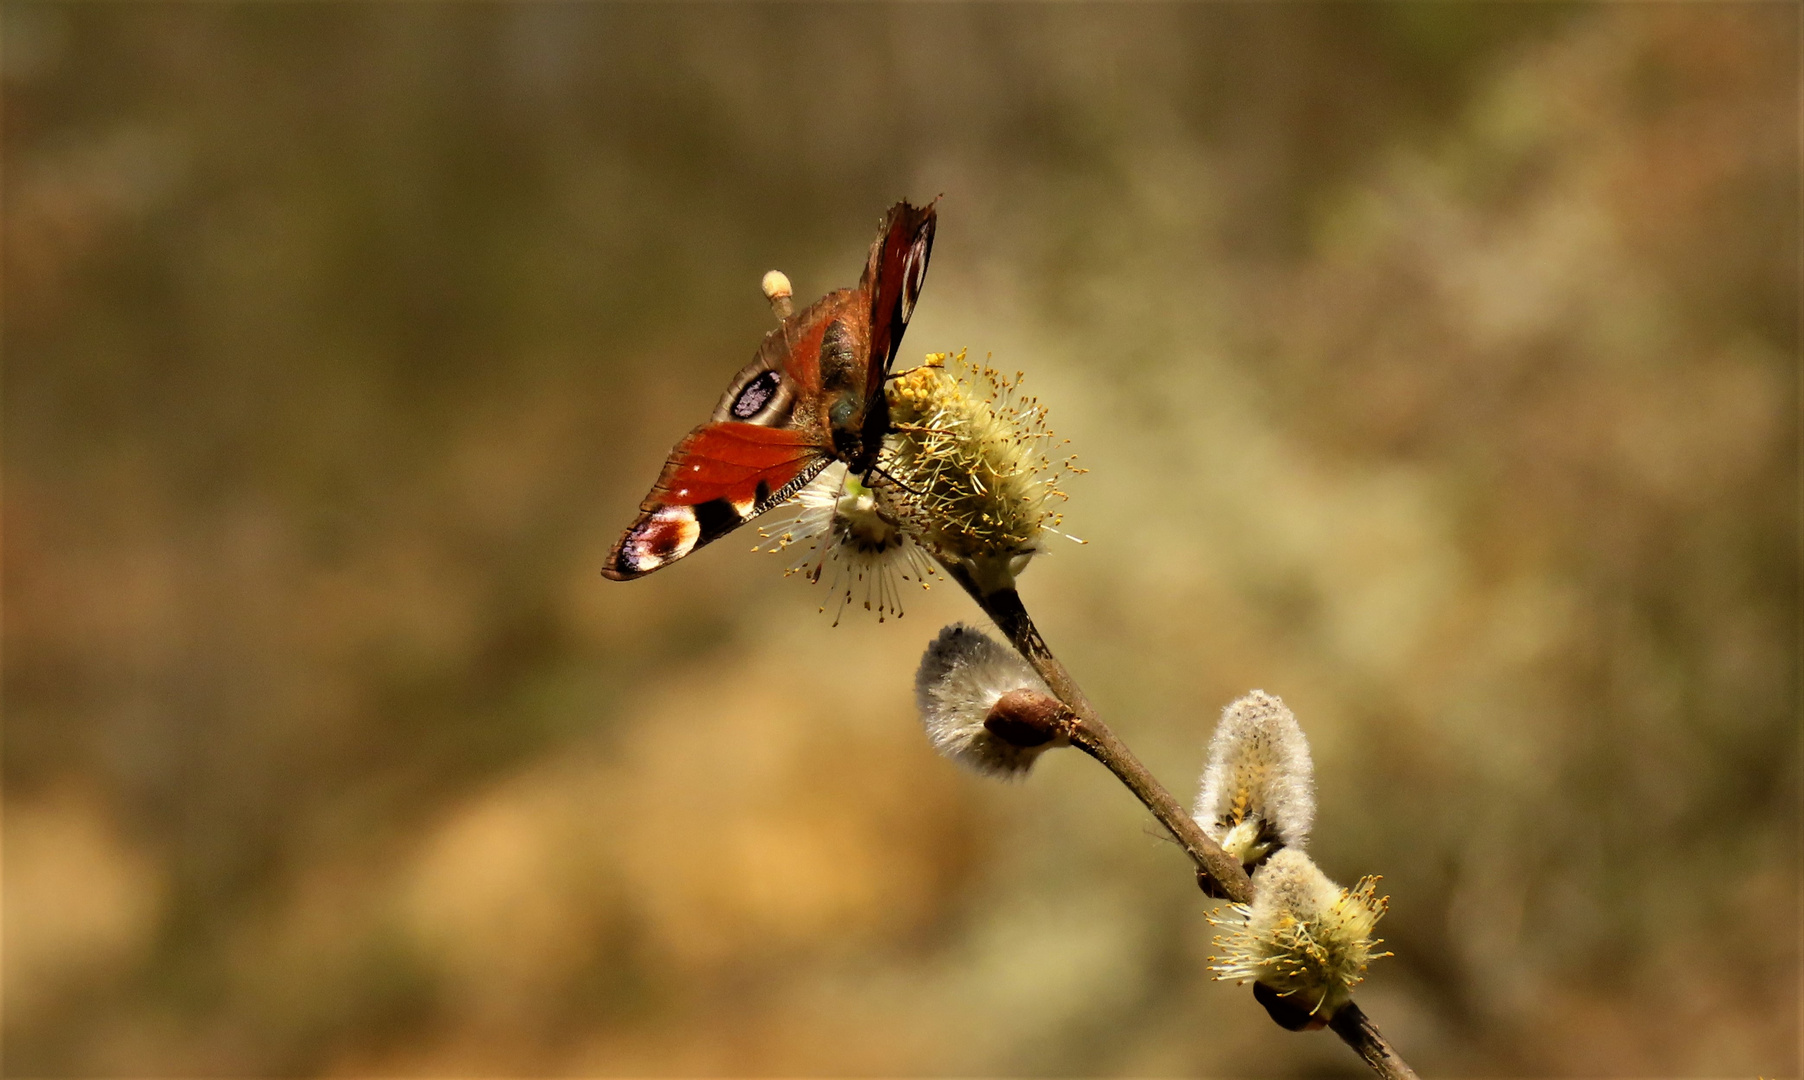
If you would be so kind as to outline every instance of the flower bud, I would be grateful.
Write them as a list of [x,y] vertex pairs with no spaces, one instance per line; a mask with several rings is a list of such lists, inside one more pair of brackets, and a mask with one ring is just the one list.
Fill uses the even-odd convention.
[[1288,848],[1275,853],[1253,875],[1254,899],[1251,905],[1230,905],[1210,921],[1227,932],[1214,939],[1226,955],[1210,958],[1217,980],[1256,981],[1265,991],[1255,991],[1274,1019],[1292,1030],[1324,1024],[1348,999],[1372,960],[1391,954],[1373,951],[1381,942],[1370,935],[1388,906],[1388,898],[1375,896],[1376,878],[1363,878],[1350,890],[1335,885],[1300,849]]
[[1314,817],[1313,770],[1306,740],[1293,714],[1278,698],[1256,690],[1227,706],[1214,734],[1193,815],[1201,828],[1250,870],[1281,847],[1299,847],[1305,843]]
[[1074,720],[1074,714],[1058,700],[1035,690],[1026,687],[1005,693],[989,708],[983,725],[993,735],[1017,747],[1040,747],[1065,734],[1062,726]]
[[945,627],[924,654],[916,675],[916,703],[929,740],[940,753],[977,771],[1007,777],[1024,775],[1043,751],[1070,744],[1064,726],[1071,714],[1051,696],[1044,682],[1018,654],[971,627],[959,624]]

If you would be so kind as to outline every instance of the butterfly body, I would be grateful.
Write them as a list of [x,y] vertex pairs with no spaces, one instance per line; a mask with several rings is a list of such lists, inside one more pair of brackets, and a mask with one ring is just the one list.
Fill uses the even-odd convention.
[[918,208],[904,202],[891,208],[872,247],[859,287],[829,293],[766,335],[754,359],[735,376],[709,419],[678,443],[641,507],[640,515],[614,545],[602,573],[621,581],[657,570],[790,498],[831,462],[842,461],[859,476],[873,468],[889,423],[884,384],[923,281],[935,224],[935,207]]

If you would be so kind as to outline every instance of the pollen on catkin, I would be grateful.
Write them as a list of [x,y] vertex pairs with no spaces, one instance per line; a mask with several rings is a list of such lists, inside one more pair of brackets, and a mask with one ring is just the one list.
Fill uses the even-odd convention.
[[961,624],[945,627],[924,653],[917,671],[915,689],[917,707],[928,738],[936,750],[955,761],[980,772],[1007,777],[1023,776],[1043,751],[1070,744],[1061,736],[1033,745],[1024,745],[1008,740],[985,724],[995,704],[1010,692],[1025,689],[1047,695],[1045,683],[1019,655],[974,628]]
[[753,549],[777,552],[800,549],[801,555],[785,572],[804,575],[811,582],[828,581],[829,603],[837,599],[835,626],[848,603],[861,598],[864,609],[877,611],[879,622],[889,615],[902,616],[902,581],[927,586],[935,570],[932,561],[910,535],[879,504],[875,493],[837,462],[800,491],[793,500],[774,510],[758,530],[769,545]]
[[923,364],[895,378],[887,389],[893,433],[872,476],[881,504],[954,574],[967,577],[984,595],[1013,585],[1014,579],[1063,519],[1053,504],[1066,498],[1059,485],[1066,475],[1080,471],[1069,457],[1055,463],[1050,455],[1060,446],[1046,423],[1046,409],[1037,399],[1019,394],[1020,374],[1011,379],[991,367],[969,364],[964,351],[929,355]]
[[1280,847],[1301,847],[1308,838],[1314,815],[1313,769],[1307,742],[1295,717],[1279,698],[1256,690],[1226,706],[1213,736],[1193,816],[1206,833],[1250,870]]
[[1300,849],[1288,848],[1275,853],[1253,874],[1254,900],[1251,905],[1232,904],[1210,915],[1210,921],[1224,932],[1214,939],[1223,956],[1211,958],[1216,980],[1256,981],[1308,1014],[1325,1021],[1350,998],[1352,988],[1362,981],[1371,960],[1391,954],[1374,951],[1381,942],[1371,934],[1388,907],[1388,898],[1376,896],[1376,877],[1363,878],[1348,890],[1335,885]]

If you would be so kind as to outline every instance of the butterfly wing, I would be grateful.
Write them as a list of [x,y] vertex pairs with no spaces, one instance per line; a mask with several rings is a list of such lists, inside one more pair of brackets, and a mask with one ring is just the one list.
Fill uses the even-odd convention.
[[888,211],[877,239],[873,242],[858,294],[868,298],[869,347],[864,375],[865,406],[857,422],[858,436],[853,444],[860,448],[851,461],[855,472],[871,466],[890,427],[884,385],[922,287],[936,226],[935,204],[919,207],[900,201]]
[[602,574],[617,581],[641,576],[677,560],[790,498],[834,458],[831,443],[819,418],[819,347],[829,302],[844,294],[833,294],[768,333],[757,357],[737,374],[718,403],[709,422],[698,427],[678,443],[642,504],[640,515],[613,545]]
[[921,208],[902,201],[894,205],[886,215],[879,237],[873,244],[859,288],[870,298],[870,386],[879,388],[890,369],[924,282],[936,224],[936,208],[933,203]]
[[640,516],[615,543],[602,574],[619,581],[644,575],[682,557],[791,497],[832,460],[803,432],[739,422],[701,425],[679,443],[642,507]]
[[[734,378],[709,421],[678,442],[636,519],[614,544],[602,573],[615,581],[638,577],[669,564],[788,499],[834,459],[847,460],[861,470],[869,467],[889,425],[883,385],[920,290],[935,228],[935,206],[916,207],[902,201],[889,209],[858,288],[829,294],[767,335],[757,357]],[[822,383],[831,383],[834,397],[851,394],[859,406],[836,424],[830,417]]]

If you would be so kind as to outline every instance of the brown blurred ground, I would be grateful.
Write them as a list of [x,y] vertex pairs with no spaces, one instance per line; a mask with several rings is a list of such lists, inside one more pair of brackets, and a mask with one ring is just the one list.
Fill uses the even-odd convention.
[[1361,999],[1418,1068],[1444,1075],[1798,1075],[1797,8],[1785,4],[1116,6],[5,5],[5,1071],[10,1074],[1356,1075],[1343,1046],[1275,1028],[1240,990],[1204,978],[1210,931],[1182,860],[1091,762],[1055,754],[1022,786],[982,782],[931,756],[912,716],[908,678],[931,632],[973,610],[937,589],[895,623],[817,615],[822,597],[734,539],[648,580],[617,586],[595,572],[674,439],[699,418],[769,324],[757,278],[781,266],[805,298],[852,280],[885,205],[942,194],[940,241],[907,351],[967,347],[1027,376],[1092,472],[1073,481],[1068,528],[1091,542],[1041,560],[1023,582],[1046,633],[1124,736],[1186,797],[1218,707],[1255,685],[1285,697],[1311,733],[1323,790],[1316,855],[1337,878],[1385,874],[1388,947]]

